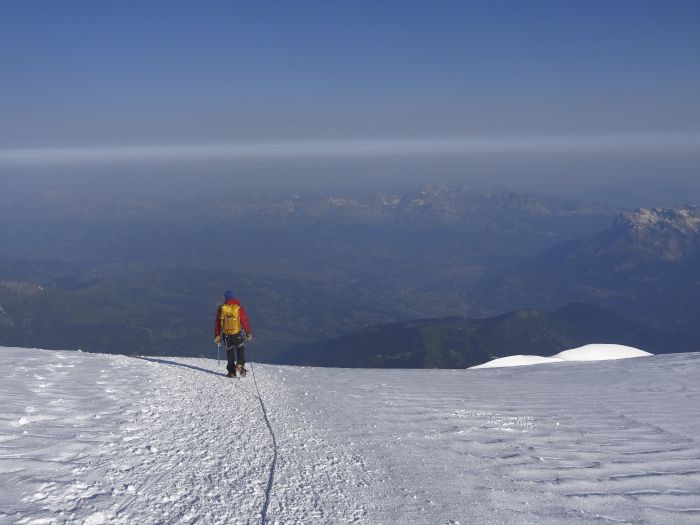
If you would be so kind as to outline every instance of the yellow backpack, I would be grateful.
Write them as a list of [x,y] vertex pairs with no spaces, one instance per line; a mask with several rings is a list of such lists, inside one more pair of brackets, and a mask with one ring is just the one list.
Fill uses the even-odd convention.
[[219,320],[222,333],[228,335],[232,335],[241,332],[240,311],[240,305],[236,304],[223,304],[220,308],[220,315]]

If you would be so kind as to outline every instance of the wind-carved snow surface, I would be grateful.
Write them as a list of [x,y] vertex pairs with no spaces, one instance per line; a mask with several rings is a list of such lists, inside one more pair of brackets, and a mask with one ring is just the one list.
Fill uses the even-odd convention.
[[636,348],[623,345],[611,344],[590,344],[577,348],[564,351],[550,357],[546,357],[526,355],[516,355],[495,359],[483,364],[471,367],[472,369],[505,367],[516,366],[524,366],[536,364],[570,362],[615,360],[649,356],[653,354]]
[[593,363],[561,363],[555,366],[461,370],[353,370],[304,368],[253,364],[246,380],[229,380],[213,359],[137,358],[82,353],[0,348],[0,523],[444,523],[480,524],[643,523],[691,524],[700,522],[700,354],[679,354]]

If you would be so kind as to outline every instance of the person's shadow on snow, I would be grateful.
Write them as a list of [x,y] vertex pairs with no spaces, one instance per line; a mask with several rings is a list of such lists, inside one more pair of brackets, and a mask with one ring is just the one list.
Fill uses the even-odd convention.
[[134,356],[135,358],[155,363],[161,364],[172,365],[195,370],[211,374],[218,376],[222,376],[226,377],[227,373],[222,373],[212,370],[196,366],[169,360],[160,358],[149,357],[143,356]]

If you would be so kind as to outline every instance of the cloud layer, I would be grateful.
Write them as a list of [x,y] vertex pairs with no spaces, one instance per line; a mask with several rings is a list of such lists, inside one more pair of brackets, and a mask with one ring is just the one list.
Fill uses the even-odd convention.
[[282,142],[242,142],[199,144],[122,146],[26,148],[0,149],[0,165],[85,164],[193,161],[264,160],[371,157],[392,157],[438,155],[554,154],[583,153],[700,152],[700,133],[668,133],[660,134],[539,135],[535,136],[443,138],[435,139],[327,140]]

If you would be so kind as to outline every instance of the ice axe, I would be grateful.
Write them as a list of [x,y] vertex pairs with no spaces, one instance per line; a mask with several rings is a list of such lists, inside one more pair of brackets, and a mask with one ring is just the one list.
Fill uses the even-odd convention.
[[216,366],[220,366],[220,354],[221,342],[217,343],[217,355],[218,365]]

